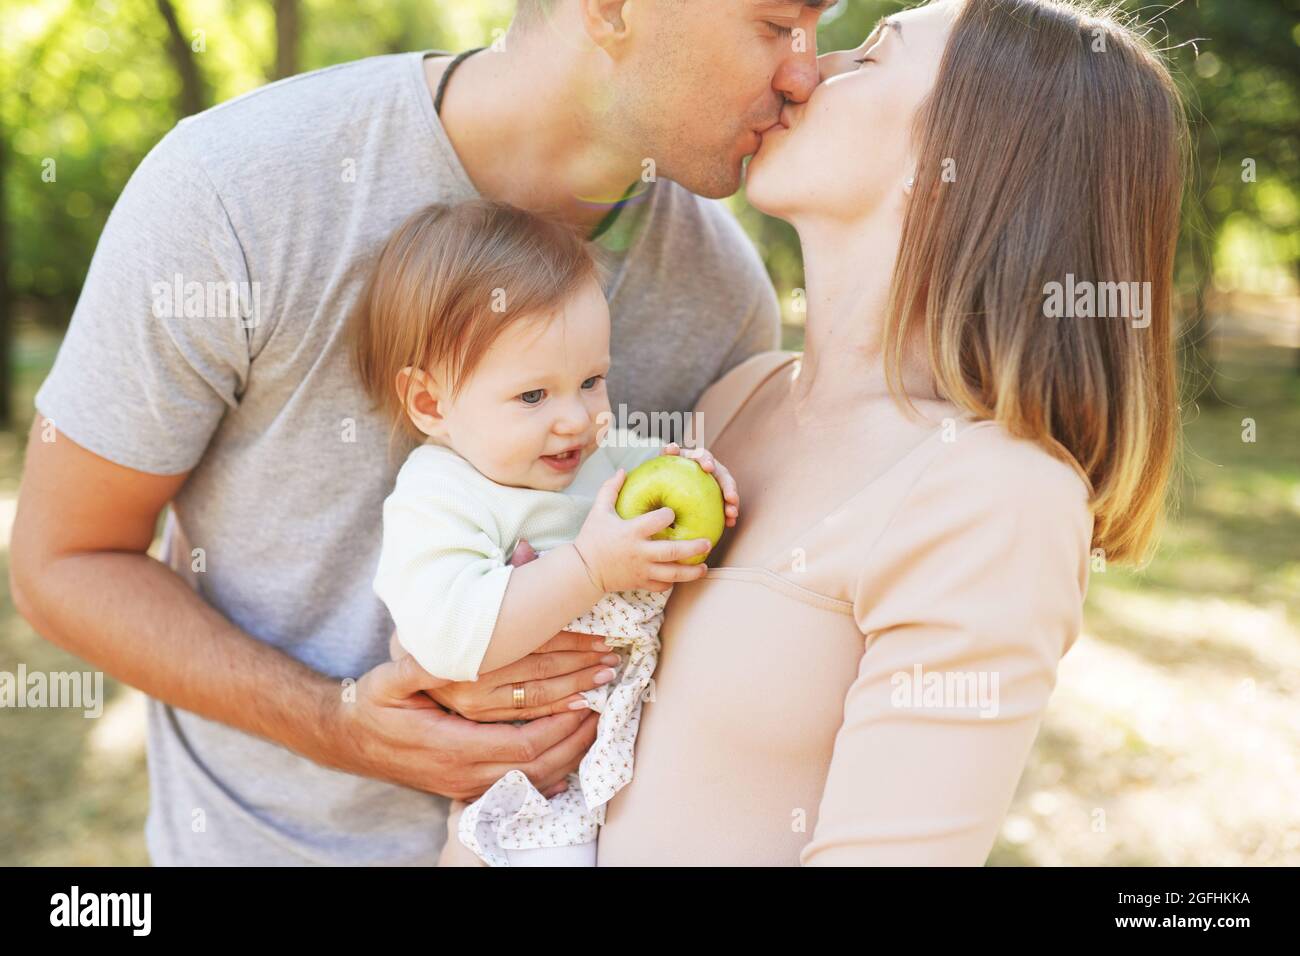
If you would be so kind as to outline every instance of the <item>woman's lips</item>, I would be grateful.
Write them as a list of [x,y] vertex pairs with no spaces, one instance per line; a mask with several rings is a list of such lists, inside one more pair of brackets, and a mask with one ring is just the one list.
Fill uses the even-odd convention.
[[784,107],[777,118],[772,124],[758,132],[760,142],[765,139],[770,135],[787,129],[787,115]]

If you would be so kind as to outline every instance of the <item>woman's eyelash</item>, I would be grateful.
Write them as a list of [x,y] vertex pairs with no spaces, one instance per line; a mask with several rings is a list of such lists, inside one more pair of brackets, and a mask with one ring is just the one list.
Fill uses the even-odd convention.
[[766,25],[770,27],[779,37],[786,38],[792,37],[794,28],[780,25],[770,22],[766,22]]

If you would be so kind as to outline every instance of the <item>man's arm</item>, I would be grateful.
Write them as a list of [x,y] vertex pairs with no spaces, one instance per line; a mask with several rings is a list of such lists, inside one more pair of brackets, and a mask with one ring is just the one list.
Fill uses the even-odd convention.
[[[42,441],[43,418],[33,421],[11,544],[10,587],[17,609],[47,639],[163,702],[279,743],[320,764],[466,800],[481,792],[513,765],[524,771],[544,793],[556,788],[594,740],[596,715],[573,712],[542,718],[522,727],[482,725],[445,712],[421,691],[444,683],[424,673],[412,659],[383,664],[359,678],[355,703],[344,702],[340,681],[316,672],[232,625],[166,566],[147,555],[159,514],[185,481],[186,474],[158,476],[123,467],[91,453],[57,431],[53,441]],[[601,653],[590,651],[580,656],[594,670]]]

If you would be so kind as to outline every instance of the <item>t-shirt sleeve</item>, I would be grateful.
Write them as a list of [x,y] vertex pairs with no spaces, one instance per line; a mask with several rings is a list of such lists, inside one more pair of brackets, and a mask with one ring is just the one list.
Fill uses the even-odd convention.
[[133,174],[106,222],[66,334],[51,371],[35,397],[35,408],[66,436],[96,454],[127,467],[150,473],[173,474],[189,471],[199,461],[225,412],[237,406],[249,373],[252,335],[260,319],[260,297],[250,280],[240,243],[220,198],[197,158],[188,154],[182,124],[154,148]]
[[399,643],[432,675],[455,681],[475,680],[488,648],[513,567],[508,564],[507,543],[500,540],[490,506],[480,493],[453,471],[417,461],[404,466],[393,491],[383,506],[383,539],[373,589],[387,607],[396,626]]
[[753,287],[753,300],[735,341],[721,365],[719,377],[751,357],[760,353],[776,350],[781,347],[781,315],[776,293],[765,273],[754,280]]
[[1028,758],[1055,683],[1057,663],[1079,633],[1092,525],[1084,484],[1070,468],[1025,443],[970,434],[957,439],[977,447],[950,450],[948,460],[931,466],[872,550],[871,571],[857,583],[853,612],[866,641],[857,676],[848,693],[814,833],[800,857],[804,865],[984,865]]

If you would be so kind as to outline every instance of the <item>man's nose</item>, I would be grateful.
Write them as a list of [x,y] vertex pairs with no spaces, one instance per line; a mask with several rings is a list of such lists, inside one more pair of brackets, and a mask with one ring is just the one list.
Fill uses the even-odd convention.
[[773,79],[773,88],[786,99],[798,103],[806,102],[819,82],[819,74],[816,50],[816,31],[811,29],[799,44],[792,43],[790,52],[782,62]]

